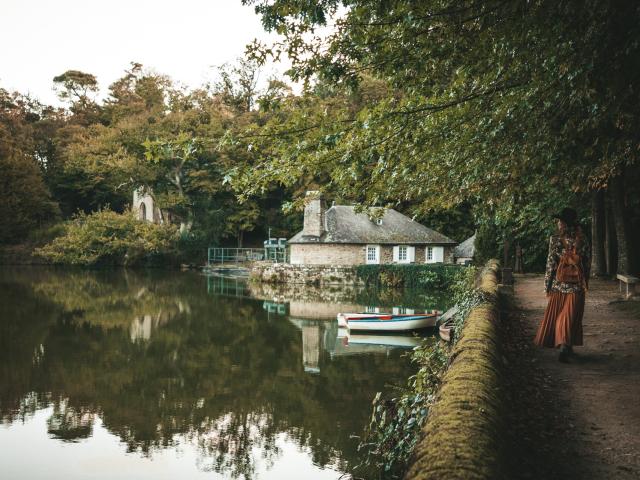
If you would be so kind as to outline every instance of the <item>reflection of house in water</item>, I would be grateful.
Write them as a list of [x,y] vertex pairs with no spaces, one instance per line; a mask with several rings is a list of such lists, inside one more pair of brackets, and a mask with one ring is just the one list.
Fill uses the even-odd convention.
[[288,314],[296,318],[321,319],[334,319],[338,313],[348,311],[361,311],[366,307],[353,301],[354,291],[342,289],[335,291],[330,291],[306,285],[272,285],[255,282],[246,283],[246,295],[255,298],[261,298],[273,304],[287,305]]
[[302,336],[303,364],[305,372],[314,373],[320,373],[321,329],[320,325],[302,325]]
[[289,321],[301,330],[303,365],[305,371],[311,373],[319,373],[323,359],[323,352],[335,341],[337,329],[337,322],[315,320],[289,317]]
[[273,313],[283,316],[288,314],[288,303],[282,303],[273,301],[265,300],[263,303],[263,309],[270,314]]
[[[289,314],[296,318],[319,319],[335,319],[338,313],[349,312],[389,312],[395,314],[404,313],[408,314],[426,312],[437,306],[432,299],[425,299],[425,295],[417,295],[413,298],[406,299],[392,298],[382,298],[379,291],[369,291],[361,287],[319,288],[302,284],[282,284],[274,285],[256,282],[245,282],[241,280],[217,279],[222,284],[216,289],[223,294],[234,290],[241,294],[252,298],[263,299],[270,302],[287,305]],[[214,290],[211,285],[210,291]]]
[[339,356],[352,355],[375,354],[389,355],[393,349],[411,349],[421,344],[423,337],[408,333],[404,334],[366,333],[350,332],[344,329],[339,329],[336,321],[316,320],[289,317],[289,321],[301,330],[303,364],[305,372],[314,373],[319,373],[323,363]]

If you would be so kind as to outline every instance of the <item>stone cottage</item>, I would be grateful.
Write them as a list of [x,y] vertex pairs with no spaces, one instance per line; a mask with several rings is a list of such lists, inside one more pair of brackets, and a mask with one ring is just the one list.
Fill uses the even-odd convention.
[[454,263],[453,251],[457,242],[427,227],[392,209],[386,209],[381,219],[372,219],[365,213],[356,213],[353,206],[335,205],[327,209],[325,201],[319,192],[307,192],[303,230],[289,240],[291,264],[318,265],[333,265],[435,263]]

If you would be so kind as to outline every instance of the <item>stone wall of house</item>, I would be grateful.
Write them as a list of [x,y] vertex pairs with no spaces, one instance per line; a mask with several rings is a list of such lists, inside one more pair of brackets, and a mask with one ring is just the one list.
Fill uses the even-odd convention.
[[[358,265],[366,263],[366,245],[356,244],[335,244],[310,243],[306,244],[290,244],[290,263],[297,265]],[[380,245],[380,264],[386,264],[393,263],[393,245]],[[426,249],[424,245],[419,246],[415,246],[415,263],[425,263],[426,257]],[[450,246],[444,246],[444,263],[454,263],[454,247]]]
[[290,263],[296,265],[355,265],[365,263],[365,246],[352,244],[318,244],[311,243],[307,244],[290,244]]
[[363,281],[357,278],[355,268],[348,266],[312,265],[298,265],[282,263],[256,262],[252,267],[250,275],[250,280],[267,283],[287,283],[308,284],[321,286],[330,285],[363,285]]
[[453,246],[445,246],[444,249],[444,263],[448,263],[452,264],[455,263],[454,253],[455,247]]

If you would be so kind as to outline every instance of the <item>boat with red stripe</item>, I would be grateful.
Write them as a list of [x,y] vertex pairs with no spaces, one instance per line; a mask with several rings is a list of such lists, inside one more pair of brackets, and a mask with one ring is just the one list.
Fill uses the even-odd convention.
[[431,327],[435,327],[438,319],[438,312],[430,312],[426,313],[401,314],[387,313],[338,313],[337,318],[339,327],[351,330],[388,331],[399,331],[416,330]]

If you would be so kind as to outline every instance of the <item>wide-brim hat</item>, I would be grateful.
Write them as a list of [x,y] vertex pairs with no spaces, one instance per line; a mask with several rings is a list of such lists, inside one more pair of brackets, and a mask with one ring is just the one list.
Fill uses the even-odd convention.
[[576,224],[577,217],[577,213],[574,209],[570,208],[563,208],[561,212],[553,214],[552,217],[558,219],[562,220],[566,224],[571,226]]

